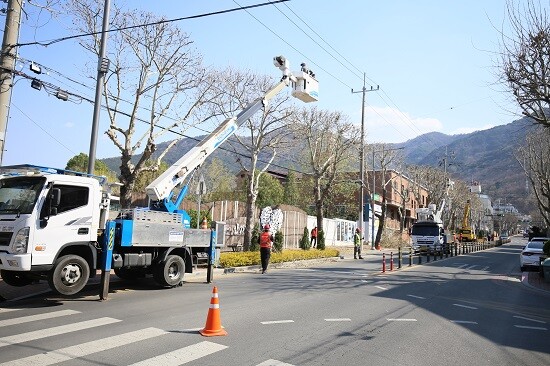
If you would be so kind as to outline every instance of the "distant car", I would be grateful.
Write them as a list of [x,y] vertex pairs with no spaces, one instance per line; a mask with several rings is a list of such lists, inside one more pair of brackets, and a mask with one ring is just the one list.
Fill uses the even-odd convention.
[[528,238],[529,236],[529,235],[528,231],[524,231],[523,234],[523,238]]
[[501,240],[508,240],[509,238],[508,234],[501,234],[500,237]]
[[540,258],[543,254],[543,250],[544,243],[550,239],[545,237],[533,237],[527,244],[523,249],[520,255],[520,263],[521,271],[524,271],[529,268],[534,268],[538,269],[540,265]]

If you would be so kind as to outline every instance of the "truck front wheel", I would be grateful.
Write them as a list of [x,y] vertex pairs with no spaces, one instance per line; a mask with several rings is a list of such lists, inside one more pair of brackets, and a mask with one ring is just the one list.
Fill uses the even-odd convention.
[[0,272],[0,276],[1,276],[4,282],[11,286],[18,287],[22,287],[30,284],[34,281],[25,274],[20,272],[14,271],[1,270]]
[[166,261],[158,263],[155,268],[153,272],[153,276],[155,280],[158,284],[162,286],[166,286],[170,287],[175,286],[182,282],[185,271],[185,262],[180,256],[176,255],[169,255],[166,259]]
[[54,266],[49,275],[48,280],[51,289],[62,295],[74,295],[83,289],[89,278],[90,271],[88,263],[82,257],[75,255],[66,255],[57,259]]

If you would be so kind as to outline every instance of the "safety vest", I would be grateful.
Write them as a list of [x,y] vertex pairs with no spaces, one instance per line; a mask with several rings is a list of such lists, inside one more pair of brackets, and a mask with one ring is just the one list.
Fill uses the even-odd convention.
[[260,236],[260,247],[263,248],[271,248],[271,235],[267,230],[266,232],[262,232],[262,233]]

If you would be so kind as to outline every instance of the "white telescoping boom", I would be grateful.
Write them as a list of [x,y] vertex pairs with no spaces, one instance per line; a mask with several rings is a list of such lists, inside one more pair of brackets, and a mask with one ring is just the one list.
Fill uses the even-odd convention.
[[301,65],[303,69],[295,75],[291,73],[288,61],[282,56],[276,56],[273,60],[274,64],[282,71],[283,75],[280,82],[263,96],[253,101],[235,117],[228,118],[215,129],[211,134],[207,136],[146,187],[146,192],[151,202],[152,208],[168,212],[176,212],[187,192],[188,186],[183,187],[175,200],[173,200],[174,188],[178,187],[193,172],[225,141],[247,120],[254,114],[262,108],[277,94],[285,87],[292,84],[293,88],[292,95],[305,102],[318,101],[318,83],[313,73],[305,68],[305,64]]

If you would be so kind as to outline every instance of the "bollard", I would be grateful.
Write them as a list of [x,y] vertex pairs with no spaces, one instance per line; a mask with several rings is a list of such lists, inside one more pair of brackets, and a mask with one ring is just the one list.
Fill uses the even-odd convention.
[[420,251],[418,254],[418,264],[421,265],[422,263],[422,256]]
[[433,257],[433,261],[436,261],[437,259],[437,252],[434,244]]
[[454,243],[455,255],[456,256],[458,256],[458,252],[457,254],[458,248],[458,243]]
[[412,248],[410,248],[409,251],[409,267],[412,266],[412,259],[413,261],[412,256]]
[[383,253],[382,260],[383,261],[382,266],[382,273],[385,273],[386,271],[386,262],[385,253]]
[[446,244],[445,246],[445,258],[448,258],[449,256],[449,248]]
[[402,250],[400,246],[398,249],[398,269],[401,269],[402,267]]
[[430,261],[430,253],[427,249],[426,254],[426,263],[429,263]]
[[390,271],[393,271],[394,269],[393,253],[394,252],[390,252]]

